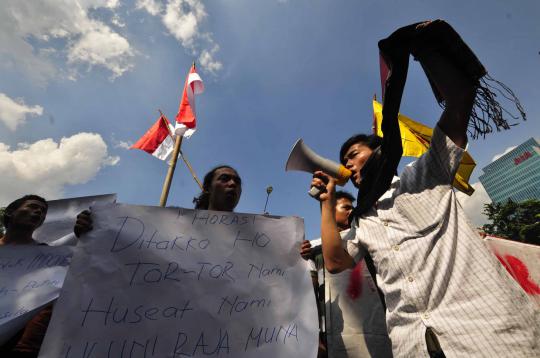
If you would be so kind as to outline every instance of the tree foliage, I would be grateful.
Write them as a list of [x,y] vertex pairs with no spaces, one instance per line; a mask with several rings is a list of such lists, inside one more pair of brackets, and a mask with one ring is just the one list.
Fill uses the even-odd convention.
[[510,200],[505,203],[492,203],[484,205],[484,213],[491,222],[482,227],[485,233],[492,235],[506,238],[512,240],[531,244],[540,245],[540,200],[533,199],[517,203]]

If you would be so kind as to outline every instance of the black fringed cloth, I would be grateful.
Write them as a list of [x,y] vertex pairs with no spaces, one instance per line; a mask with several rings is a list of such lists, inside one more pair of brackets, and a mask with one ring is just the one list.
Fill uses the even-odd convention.
[[[384,86],[382,131],[384,136],[382,145],[373,152],[361,171],[362,180],[359,186],[357,205],[350,218],[359,217],[372,207],[379,198],[387,191],[396,172],[403,151],[398,121],[398,113],[407,75],[410,53],[422,64],[422,56],[429,56],[430,52],[438,52],[452,61],[477,87],[477,93],[469,124],[469,133],[474,140],[493,131],[493,126],[498,131],[502,129],[509,129],[514,123],[510,124],[504,116],[506,114],[515,120],[519,118],[526,120],[526,115],[519,101],[512,91],[504,84],[491,78],[482,64],[456,31],[447,23],[441,20],[437,20],[430,22],[416,23],[399,29],[378,43],[381,56],[389,70]],[[514,104],[519,114],[515,116],[498,103],[498,95]],[[434,94],[439,104],[444,108],[444,100],[427,72],[424,68]]]

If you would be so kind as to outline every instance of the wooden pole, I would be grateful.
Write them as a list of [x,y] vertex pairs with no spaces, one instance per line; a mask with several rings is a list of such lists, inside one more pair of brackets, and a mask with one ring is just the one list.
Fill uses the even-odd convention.
[[175,144],[171,160],[169,164],[169,168],[167,173],[163,187],[159,205],[162,207],[165,207],[167,200],[171,184],[175,169],[182,142],[183,136],[176,135]]
[[181,156],[189,171],[201,190],[202,191],[204,191],[203,187],[201,183],[195,173],[189,162],[181,150],[180,151],[180,156]]
[[[163,207],[166,205],[171,184],[175,169],[182,142],[183,136],[176,135],[175,144],[171,160],[169,164],[169,168],[167,173],[163,187],[162,192],[160,199],[160,206]],[[159,109],[160,114],[165,118],[165,117]],[[174,137],[170,131],[170,134],[173,139]],[[195,60],[192,65],[195,66]],[[164,119],[165,123],[167,121]]]
[[171,139],[175,140],[175,144],[171,159],[169,163],[169,166],[162,190],[162,193],[160,199],[160,206],[164,208],[167,202],[168,196],[178,157],[180,150],[183,137],[181,136],[176,136],[176,141],[169,125],[169,123],[162,111],[158,110],[164,123],[169,132]]

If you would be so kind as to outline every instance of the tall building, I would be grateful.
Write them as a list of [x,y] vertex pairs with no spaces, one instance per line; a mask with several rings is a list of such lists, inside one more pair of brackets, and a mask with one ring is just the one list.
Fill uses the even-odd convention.
[[519,202],[530,199],[536,199],[540,200],[540,146],[537,140],[531,138],[526,141],[512,150],[483,168],[483,174],[478,177],[493,202],[504,202],[510,199],[515,202]]

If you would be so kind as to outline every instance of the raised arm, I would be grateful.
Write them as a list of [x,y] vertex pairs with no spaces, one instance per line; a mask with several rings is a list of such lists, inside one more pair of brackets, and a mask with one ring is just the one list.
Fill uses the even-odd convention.
[[460,71],[446,58],[435,52],[427,55],[421,59],[422,64],[444,99],[445,103],[445,109],[440,118],[438,125],[443,132],[459,147],[465,148],[467,141],[467,129],[476,93],[476,85]]
[[354,267],[354,260],[345,250],[342,245],[342,241],[336,221],[335,216],[335,208],[336,204],[335,193],[335,180],[323,172],[317,171],[314,176],[311,185],[321,189],[322,194],[318,198],[321,203],[321,233],[323,256],[326,269],[331,273],[338,273],[350,268]]

